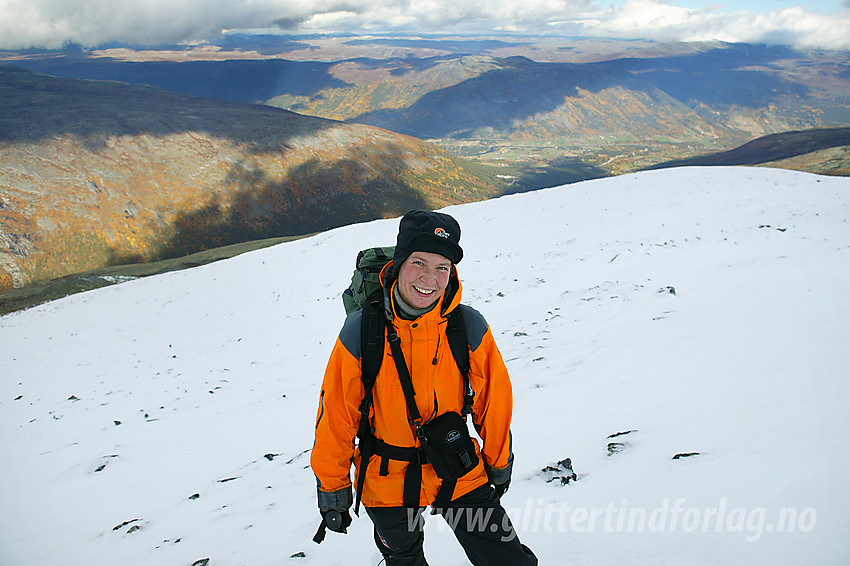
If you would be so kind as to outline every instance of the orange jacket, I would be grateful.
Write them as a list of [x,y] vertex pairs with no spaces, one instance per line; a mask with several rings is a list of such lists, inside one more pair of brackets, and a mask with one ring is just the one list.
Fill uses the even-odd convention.
[[[510,431],[512,408],[512,390],[507,370],[485,319],[470,306],[460,306],[461,286],[455,277],[436,308],[412,321],[395,316],[390,323],[395,326],[412,379],[417,406],[425,422],[445,412],[461,412],[463,397],[463,380],[450,349],[446,334],[446,313],[456,308],[463,308],[470,348],[470,383],[475,393],[472,421],[484,446],[475,441],[479,459],[478,466],[457,481],[453,500],[489,481],[483,464],[503,472],[512,462]],[[315,429],[315,441],[311,457],[311,466],[317,478],[319,491],[332,492],[351,486],[350,465],[359,463],[359,453],[354,444],[360,418],[358,408],[365,392],[361,380],[360,351],[361,310],[348,316],[332,351],[323,380]],[[376,437],[391,445],[409,447],[420,445],[414,430],[408,423],[407,407],[396,368],[385,343],[385,357],[373,388],[372,426]],[[389,460],[389,475],[379,476],[379,456],[372,455],[361,498],[366,507],[401,506],[406,462]],[[430,464],[425,464],[422,469],[421,507],[433,502],[441,483]]]

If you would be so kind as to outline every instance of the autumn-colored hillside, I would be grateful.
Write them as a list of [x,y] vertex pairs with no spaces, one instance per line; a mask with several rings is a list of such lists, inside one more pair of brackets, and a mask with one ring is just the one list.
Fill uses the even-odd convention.
[[850,176],[850,127],[815,129],[774,134],[760,138],[729,151],[710,154],[689,159],[666,162],[650,168],[655,169],[686,166],[764,165],[806,171],[823,175]]
[[[0,52],[0,60],[49,74],[71,78],[112,79],[248,103],[262,103],[306,115],[376,126],[425,140],[481,164],[509,165],[522,171],[519,186],[536,188],[640,170],[657,164],[731,150],[762,136],[792,131],[844,127],[850,124],[850,59],[847,52],[719,42],[666,42],[495,34],[490,36],[340,35],[283,36],[233,33],[198,44],[141,49],[122,45],[90,50]],[[812,154],[804,160],[784,160],[781,165],[816,171],[823,167]],[[829,153],[827,162],[846,161],[846,157]]]
[[308,117],[272,107],[236,103],[173,93],[150,87],[113,82],[62,79],[13,67],[0,67],[0,292],[32,282],[112,264],[159,259],[252,239],[308,233],[354,222],[400,214],[414,207],[438,207],[496,196],[505,189],[495,175],[420,140],[373,127]]

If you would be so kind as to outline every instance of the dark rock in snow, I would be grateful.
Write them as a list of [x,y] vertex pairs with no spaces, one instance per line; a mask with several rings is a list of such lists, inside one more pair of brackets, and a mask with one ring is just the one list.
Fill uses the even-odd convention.
[[[615,442],[609,442],[607,445],[608,457],[623,451],[632,445],[630,443],[622,441],[617,441]],[[635,433],[638,431],[633,429],[631,430],[623,431],[611,434],[606,438],[611,439],[618,438]]]
[[287,465],[291,464],[295,461],[299,459],[310,452],[311,452],[312,449],[305,449],[300,453],[292,458],[286,462]]
[[697,452],[692,452],[690,453],[679,453],[673,456],[673,459],[676,460],[690,457],[697,456],[700,454]]
[[206,566],[210,563],[210,558],[204,558],[202,559],[197,560],[191,565],[194,566]]
[[133,523],[140,521],[140,519],[136,518],[128,521],[126,521],[114,527],[113,530],[114,531],[120,530],[122,528]]
[[557,462],[557,465],[546,465],[541,471],[546,479],[546,483],[551,483],[557,480],[559,481],[561,485],[566,485],[571,481],[577,481],[578,477],[572,467],[572,463],[570,458],[566,458]]
[[619,453],[626,449],[629,445],[628,443],[616,442],[611,442],[613,443],[608,443],[607,448],[609,456]]
[[624,431],[611,434],[607,438],[611,439],[614,438],[621,436],[627,435],[638,431],[633,429],[633,430]]

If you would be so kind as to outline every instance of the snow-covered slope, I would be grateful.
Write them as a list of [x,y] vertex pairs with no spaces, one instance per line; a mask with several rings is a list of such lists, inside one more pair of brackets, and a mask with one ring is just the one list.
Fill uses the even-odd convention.
[[[514,481],[504,500],[524,541],[546,565],[850,564],[850,490],[845,477],[850,465],[850,357],[850,180],[764,169],[687,168],[616,177],[447,209],[462,225],[465,260],[459,266],[466,301],[489,320],[515,385]],[[308,466],[318,390],[326,360],[345,314],[338,293],[347,285],[357,249],[394,242],[397,219],[352,226],[206,266],[108,287],[0,318],[0,564],[7,566],[190,564],[207,557],[211,566],[377,564],[368,518],[357,519],[347,536],[330,533],[320,547],[310,541],[318,524],[314,479]],[[432,565],[466,564],[464,555],[439,517],[427,519],[426,552]],[[579,480],[562,486],[556,462],[570,456]]]

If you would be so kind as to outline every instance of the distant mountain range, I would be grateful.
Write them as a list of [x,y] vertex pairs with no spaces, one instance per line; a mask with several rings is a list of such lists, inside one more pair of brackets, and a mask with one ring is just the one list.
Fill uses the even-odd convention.
[[434,142],[453,152],[486,163],[519,165],[530,172],[547,171],[559,183],[641,169],[663,162],[731,149],[762,136],[789,131],[850,126],[850,56],[845,52],[801,51],[785,47],[713,43],[672,44],[554,38],[420,38],[408,37],[326,38],[229,35],[218,44],[144,51],[119,46],[94,52],[36,53],[16,57],[17,64],[59,76],[108,79],[156,85],[174,91],[276,106],[303,114],[376,126]]
[[493,172],[414,138],[372,127],[298,115],[281,109],[173,93],[156,88],[112,82],[57,78],[18,68],[0,66],[0,290],[107,265],[174,257],[213,247],[263,238],[311,233],[356,222],[399,214],[416,207],[434,208],[493,197],[506,191],[507,181]]
[[714,43],[675,44],[546,38],[445,38],[228,36],[216,44],[139,49],[124,45],[94,50],[0,52],[0,74],[0,290],[113,264],[164,259],[245,241],[308,233],[424,207],[435,207],[643,169],[688,164],[762,164],[836,175],[850,172],[850,57],[845,53]]

